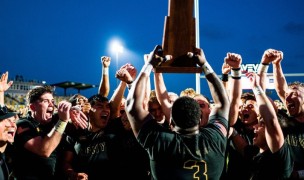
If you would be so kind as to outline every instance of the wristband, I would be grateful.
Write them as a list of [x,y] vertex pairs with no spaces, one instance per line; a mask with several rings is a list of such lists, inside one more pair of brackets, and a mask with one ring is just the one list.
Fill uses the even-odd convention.
[[232,69],[231,74],[232,78],[235,79],[241,79],[241,74],[242,76],[241,69],[242,68],[235,68],[237,69]]
[[60,132],[58,133],[63,134],[63,132],[64,132],[67,125],[67,121],[58,120],[58,121],[55,126],[55,131]]
[[257,71],[257,74],[266,73],[268,72],[269,64],[267,64],[261,63],[261,65],[260,63]]
[[210,74],[214,72],[212,68],[208,62],[206,61],[202,66],[202,70],[206,76],[207,75]]
[[252,89],[255,96],[259,95],[264,93],[263,89],[259,86],[256,86]]
[[132,83],[134,82],[129,83],[127,84],[127,88],[130,90],[132,86]]
[[146,64],[148,65],[144,66],[142,70],[141,71],[141,72],[146,74],[149,75],[150,75],[151,72],[153,68],[153,65],[151,64]]
[[109,68],[107,67],[103,67],[103,75],[109,75]]
[[227,82],[228,80],[228,74],[222,74],[222,78],[220,79],[224,82]]

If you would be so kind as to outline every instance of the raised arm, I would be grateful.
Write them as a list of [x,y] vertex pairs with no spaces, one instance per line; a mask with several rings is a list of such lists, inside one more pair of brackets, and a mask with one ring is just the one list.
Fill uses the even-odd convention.
[[161,107],[166,119],[166,121],[170,121],[171,117],[171,111],[172,103],[171,103],[169,95],[167,90],[165,84],[162,73],[154,73],[154,83],[156,95],[157,99],[161,106]]
[[109,68],[111,60],[111,58],[106,56],[102,56],[101,58],[102,68],[102,73],[99,87],[98,92],[101,95],[105,97],[107,97],[109,93],[110,89],[109,76]]
[[240,68],[242,63],[242,59],[241,55],[234,53],[227,53],[226,57],[224,59],[225,63],[230,67],[232,68],[232,69],[231,73],[232,77],[229,82],[230,82],[229,86],[230,84],[229,98],[231,102],[230,103],[229,122],[230,126],[233,126],[236,122],[238,118],[239,108],[241,104],[242,85],[241,82],[241,72]]
[[147,89],[148,84],[148,80],[150,76],[151,72],[152,69],[159,64],[161,59],[157,57],[157,53],[160,49],[161,51],[161,46],[156,46],[153,51],[149,54],[148,60],[145,63],[141,70],[141,71],[135,81],[134,81],[132,86],[127,97],[126,106],[126,112],[132,128],[133,132],[137,138],[138,133],[142,126],[145,120],[146,120],[153,117],[150,115],[148,110],[144,108],[145,98],[145,93],[142,91]]
[[273,65],[273,71],[274,83],[276,91],[279,97],[286,107],[285,98],[285,94],[288,88],[286,80],[282,69],[281,62],[283,59],[283,53],[284,52],[273,49],[269,49],[265,51],[263,56],[262,61],[265,64],[269,64],[271,61]]
[[[30,151],[40,156],[45,157],[49,157],[54,150],[56,149],[60,142],[64,131],[67,124],[70,119],[70,114],[69,112],[72,104],[66,101],[60,101],[58,105],[58,113],[59,119],[58,121],[46,136],[37,136],[27,141],[24,145],[25,148]],[[17,132],[17,134],[21,134],[28,130],[28,128],[18,127]],[[30,108],[34,108],[34,104],[30,104]]]
[[228,82],[229,83],[228,79],[229,81],[229,74],[231,70],[231,67],[224,61],[223,65],[222,66],[222,75],[221,79],[224,86],[229,96],[229,90],[230,92],[229,86]]
[[261,116],[265,124],[265,135],[268,146],[272,153],[276,152],[283,146],[284,142],[284,138],[283,133],[277,118],[275,110],[272,104],[261,87],[259,77],[254,73],[249,73],[247,74],[246,74],[249,79],[251,83],[252,89],[255,95],[257,104],[258,105],[259,113]]
[[10,88],[13,83],[13,81],[9,81],[8,83],[8,74],[10,73],[6,72],[1,75],[0,84],[0,105],[3,106],[4,104],[4,92]]
[[[202,49],[197,49],[195,54],[198,60],[198,65],[202,67],[207,80],[210,91],[215,105],[210,114],[210,116],[214,115],[218,115],[228,120],[228,117],[230,105],[227,93],[221,81],[213,70],[212,68],[207,61],[204,53]],[[223,135],[227,136],[227,131],[228,130],[223,127],[221,127],[221,132],[222,130]]]
[[121,81],[112,96],[110,100],[111,110],[111,118],[109,119],[113,119],[120,116],[120,107],[122,99],[124,95],[125,90],[127,85],[130,86],[136,77],[136,71],[135,67],[130,64],[127,64],[123,66],[116,72],[116,79],[117,77]]

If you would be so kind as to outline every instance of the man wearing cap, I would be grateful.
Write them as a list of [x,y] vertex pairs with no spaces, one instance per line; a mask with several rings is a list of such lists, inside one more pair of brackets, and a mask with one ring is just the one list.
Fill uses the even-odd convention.
[[11,81],[7,82],[8,78],[8,72],[7,72],[3,74],[2,75],[0,81],[0,179],[7,180],[9,179],[9,170],[5,160],[5,151],[8,144],[9,143],[13,143],[14,141],[14,137],[16,129],[16,122],[19,118],[16,112],[12,112],[8,110],[8,109],[4,104],[4,92],[11,86],[13,82]]
[[14,142],[14,138],[15,132],[17,128],[16,126],[16,122],[19,118],[17,113],[15,112],[10,112],[7,108],[6,106],[1,106],[0,109],[0,168],[0,179],[8,179],[9,174],[9,170],[6,163],[4,154],[8,143],[12,143]]

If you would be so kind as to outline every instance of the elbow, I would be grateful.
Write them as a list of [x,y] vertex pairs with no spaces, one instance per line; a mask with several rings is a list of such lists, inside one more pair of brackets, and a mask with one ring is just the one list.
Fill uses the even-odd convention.
[[44,158],[49,158],[54,150],[49,149],[51,148],[45,147],[41,147],[39,150],[38,155]]
[[231,104],[229,100],[229,99],[224,97],[224,99],[223,97],[217,105],[217,107],[219,107],[221,109],[227,109],[227,112],[230,108]]
[[39,155],[44,158],[49,158],[51,154],[51,152],[49,152],[43,151],[45,152],[41,152]]
[[134,116],[136,113],[136,102],[135,104],[134,100],[130,99],[127,99],[126,103],[126,107],[125,107],[127,112],[132,116]]

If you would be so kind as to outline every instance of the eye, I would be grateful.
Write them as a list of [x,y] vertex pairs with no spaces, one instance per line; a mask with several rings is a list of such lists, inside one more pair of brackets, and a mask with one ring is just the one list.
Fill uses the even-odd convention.
[[204,108],[205,106],[205,104],[203,103],[201,103],[199,104],[200,108]]
[[247,107],[251,109],[253,109],[255,107],[251,104],[250,103]]
[[102,106],[100,105],[95,105],[95,108],[98,109],[102,108]]

